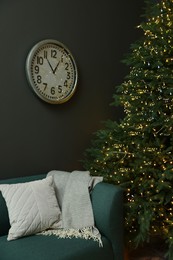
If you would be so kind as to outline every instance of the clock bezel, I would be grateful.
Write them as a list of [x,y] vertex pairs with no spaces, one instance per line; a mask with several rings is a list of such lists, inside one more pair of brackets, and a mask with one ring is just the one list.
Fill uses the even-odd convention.
[[[56,40],[50,39],[45,39],[47,40],[42,40],[38,42],[32,47],[27,56],[26,63],[26,73],[29,84],[36,95],[44,101],[51,104],[60,104],[64,103],[70,99],[74,94],[76,90],[78,78],[78,72],[76,63],[74,58],[70,50],[62,43]],[[36,52],[45,45],[46,45],[49,44],[56,45],[64,50],[68,55],[72,63],[74,70],[74,83],[72,88],[70,92],[66,96],[61,99],[60,98],[52,100],[41,94],[40,91],[38,91],[33,79],[32,74],[32,69],[31,69],[34,56],[35,56]]]

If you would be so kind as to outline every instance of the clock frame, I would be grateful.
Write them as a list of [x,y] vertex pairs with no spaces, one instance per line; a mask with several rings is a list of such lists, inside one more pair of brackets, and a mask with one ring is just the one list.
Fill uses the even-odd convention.
[[78,75],[77,67],[73,56],[69,49],[65,45],[60,42],[56,40],[47,39],[39,42],[33,46],[28,55],[26,61],[26,73],[28,81],[33,90],[37,96],[46,102],[53,104],[60,104],[65,102],[71,98],[76,90]]

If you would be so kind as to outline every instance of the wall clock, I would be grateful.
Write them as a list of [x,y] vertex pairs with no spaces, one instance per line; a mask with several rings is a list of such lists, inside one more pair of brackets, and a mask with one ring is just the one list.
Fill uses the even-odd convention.
[[31,49],[27,57],[26,62],[26,72],[29,83],[34,91],[38,97],[47,102],[53,104],[58,104],[63,103],[70,99],[74,93],[76,89],[78,75],[77,68],[75,61],[71,53],[67,47],[63,44],[55,40],[47,39],[39,42]]

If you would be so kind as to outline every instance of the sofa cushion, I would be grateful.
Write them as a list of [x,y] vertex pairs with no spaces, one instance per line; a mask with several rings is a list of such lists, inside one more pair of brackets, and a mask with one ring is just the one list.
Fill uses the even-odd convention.
[[5,200],[7,205],[11,227],[8,234],[8,240],[13,240],[23,236],[31,235],[49,228],[58,228],[60,224],[60,211],[57,200],[55,195],[55,191],[53,185],[53,178],[50,176],[42,180],[39,180],[25,183],[11,184],[4,184],[0,185],[0,189]]
[[62,260],[83,260],[94,259],[103,260],[107,259],[112,260],[114,259],[112,248],[110,242],[104,237],[102,237],[103,247],[99,247],[98,243],[92,240],[87,240],[78,238],[68,239],[59,239],[55,236],[51,236],[33,235],[35,236],[30,236],[22,238],[9,242],[7,241],[7,237],[5,236],[0,237],[0,259],[3,260],[11,260],[9,259],[18,260]]
[[[4,199],[0,190],[0,236],[5,235],[7,235],[10,228],[9,218],[8,215],[8,211],[5,200]],[[0,180],[0,184],[7,184],[22,183],[37,180],[42,179],[46,177],[46,174],[29,176],[14,178],[10,179]]]

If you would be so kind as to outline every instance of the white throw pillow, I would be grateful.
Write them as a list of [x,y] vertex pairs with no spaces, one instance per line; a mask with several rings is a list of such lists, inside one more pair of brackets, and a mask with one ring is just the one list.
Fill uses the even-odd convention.
[[5,200],[7,205],[10,223],[11,227],[9,231],[7,239],[8,241],[16,239],[25,236],[35,234],[50,228],[55,229],[61,226],[61,214],[59,206],[56,197],[53,182],[52,176],[47,177],[47,178],[30,182],[14,184],[4,184],[0,185],[0,190]]

